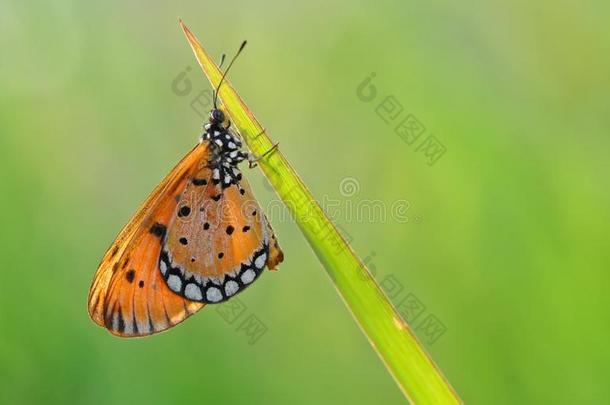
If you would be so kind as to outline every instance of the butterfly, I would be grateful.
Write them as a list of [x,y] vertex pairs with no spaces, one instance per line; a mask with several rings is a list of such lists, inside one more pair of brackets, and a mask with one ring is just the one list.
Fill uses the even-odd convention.
[[198,311],[206,304],[221,303],[240,293],[257,279],[266,267],[274,271],[284,257],[275,235],[238,166],[244,160],[254,161],[249,153],[242,151],[241,139],[233,130],[223,111],[216,104],[219,89],[230,67],[245,45],[244,42],[223,75],[215,92],[214,105],[199,142],[158,185],[119,234],[102,259],[93,280],[88,297],[88,312],[93,321],[118,336],[125,337],[145,336],[163,331],[181,322]]

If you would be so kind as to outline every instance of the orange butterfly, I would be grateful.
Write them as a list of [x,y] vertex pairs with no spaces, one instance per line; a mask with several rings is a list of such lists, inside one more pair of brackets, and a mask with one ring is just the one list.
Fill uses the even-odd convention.
[[[122,337],[144,336],[165,330],[179,323],[202,308],[207,303],[219,303],[227,300],[245,289],[260,275],[265,267],[273,270],[283,259],[283,253],[265,216],[238,168],[239,163],[249,158],[249,154],[240,150],[242,144],[238,137],[229,130],[230,123],[225,124],[225,114],[215,106],[219,85],[215,92],[214,105],[199,144],[190,151],[155,189],[120,233],[103,258],[95,275],[88,298],[88,314],[97,324]],[[244,42],[223,76],[244,46]]]

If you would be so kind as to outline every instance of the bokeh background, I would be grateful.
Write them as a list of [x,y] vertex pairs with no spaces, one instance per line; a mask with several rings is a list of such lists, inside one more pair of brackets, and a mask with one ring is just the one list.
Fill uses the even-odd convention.
[[[608,361],[610,258],[608,251],[610,38],[608,1],[426,2],[388,1],[181,1],[170,4],[110,1],[97,2],[3,0],[0,4],[0,250],[0,402],[10,404],[53,403],[256,403],[333,404],[403,403],[403,397],[354,322],[296,226],[278,210],[270,215],[287,257],[279,273],[267,274],[240,298],[244,309],[238,320],[228,320],[218,308],[209,307],[171,331],[150,338],[133,340],[116,339],[87,319],[86,298],[91,278],[105,249],[145,196],[197,139],[203,119],[191,104],[209,89],[176,22],[182,16],[212,55],[231,54],[245,37],[250,44],[230,75],[233,83],[317,197],[340,206],[335,219],[380,280],[399,282],[391,295],[406,316],[441,369],[467,403],[603,403],[610,397]],[[383,202],[387,218],[354,219],[353,207],[366,200]],[[406,116],[426,129],[411,145],[394,131]],[[262,204],[273,204],[275,197],[257,169],[247,173]],[[254,341],[241,324],[253,315],[267,330]],[[373,73],[374,98],[366,102],[356,88]],[[404,109],[384,113],[378,106],[389,96]],[[431,318],[443,331],[431,336],[421,323]],[[388,210],[397,201],[409,202],[399,219]],[[432,141],[445,153],[431,156],[422,143]]]

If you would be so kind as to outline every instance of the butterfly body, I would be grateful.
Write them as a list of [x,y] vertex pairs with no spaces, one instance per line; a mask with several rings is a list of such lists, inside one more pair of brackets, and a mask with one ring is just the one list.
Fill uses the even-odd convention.
[[120,337],[143,336],[164,330],[182,321],[209,303],[220,303],[238,294],[255,281],[266,267],[273,270],[284,258],[271,227],[237,166],[249,158],[249,154],[241,150],[241,141],[222,123],[226,120],[221,110],[214,108],[210,114],[210,119],[198,144],[170,173],[153,192],[121,232],[100,263],[89,294],[89,314],[94,321]]

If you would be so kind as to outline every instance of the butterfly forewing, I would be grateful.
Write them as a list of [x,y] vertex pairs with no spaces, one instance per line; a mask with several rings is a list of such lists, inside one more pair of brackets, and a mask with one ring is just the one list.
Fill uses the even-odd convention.
[[179,163],[151,194],[119,235],[104,257],[96,273],[89,295],[89,314],[96,323],[109,329],[112,333],[122,336],[133,336],[146,335],[164,330],[180,322],[204,305],[188,301],[169,290],[158,269],[158,260],[167,226],[176,208],[177,200],[191,177],[208,159],[209,152],[206,143],[196,147]]

